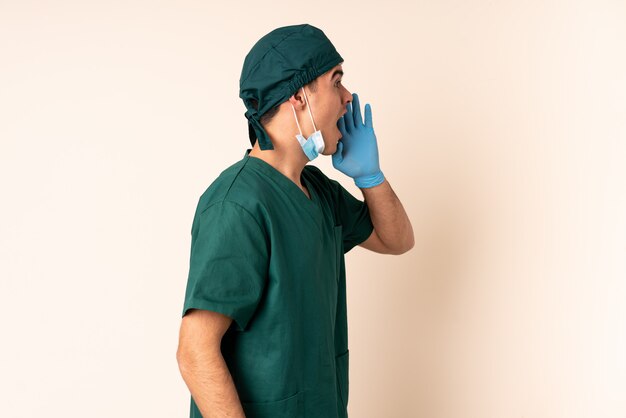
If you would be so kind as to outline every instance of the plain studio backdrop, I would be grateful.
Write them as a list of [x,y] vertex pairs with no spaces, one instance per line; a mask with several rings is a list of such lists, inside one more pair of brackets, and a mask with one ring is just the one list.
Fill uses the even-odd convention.
[[[192,218],[199,196],[223,169],[241,159],[249,145],[244,105],[238,97],[239,76],[245,55],[259,38],[276,27],[307,22],[323,30],[344,58],[344,85],[372,107],[382,169],[411,218],[417,245],[402,256],[380,255],[358,247],[346,255],[350,349],[349,416],[356,418],[620,418],[626,417],[626,42],[626,1],[390,1],[213,3],[198,1],[4,1],[0,3],[0,379],[1,417],[188,417],[189,393],[179,373],[175,357],[188,269]],[[362,200],[363,196],[352,180],[333,168],[328,156],[312,162]]]

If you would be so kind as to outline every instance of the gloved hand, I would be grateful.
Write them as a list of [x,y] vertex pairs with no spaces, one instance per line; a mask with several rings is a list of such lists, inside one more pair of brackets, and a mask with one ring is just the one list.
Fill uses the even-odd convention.
[[332,156],[332,161],[334,168],[351,177],[359,188],[369,188],[383,183],[385,178],[379,166],[379,159],[377,141],[373,127],[371,109],[369,104],[365,104],[365,124],[362,120],[358,95],[353,92],[353,102],[348,104],[346,114],[339,119],[337,125],[342,135],[342,139],[338,143],[337,150]]

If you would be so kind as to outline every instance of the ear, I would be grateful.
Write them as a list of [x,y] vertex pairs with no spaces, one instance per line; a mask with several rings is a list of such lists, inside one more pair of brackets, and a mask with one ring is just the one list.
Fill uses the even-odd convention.
[[300,87],[288,100],[291,104],[297,110],[301,110],[305,108],[306,106],[306,102],[302,93],[302,89]]

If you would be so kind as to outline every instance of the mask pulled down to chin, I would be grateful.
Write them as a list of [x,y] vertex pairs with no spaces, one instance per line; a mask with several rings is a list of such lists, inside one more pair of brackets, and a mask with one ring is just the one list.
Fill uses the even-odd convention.
[[312,115],[305,90],[302,88],[310,117],[315,131],[310,135],[308,139],[305,139],[302,133],[293,104],[292,108],[298,129],[301,133],[295,135],[304,153],[310,161],[314,160],[324,149],[325,143],[321,131],[316,128]]

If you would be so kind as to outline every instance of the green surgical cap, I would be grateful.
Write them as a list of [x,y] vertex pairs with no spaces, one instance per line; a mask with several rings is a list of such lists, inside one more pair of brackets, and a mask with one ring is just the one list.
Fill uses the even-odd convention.
[[[281,27],[273,30],[257,41],[245,58],[240,79],[240,91],[239,96],[243,101],[247,109],[244,115],[248,121],[249,140],[253,146],[256,137],[259,141],[259,145],[262,150],[270,150],[275,149],[267,133],[260,123],[260,117],[269,110],[287,100],[301,87],[343,62],[343,58],[339,54],[331,42],[321,30],[308,24]],[[252,104],[253,98],[258,104],[258,111]]]

